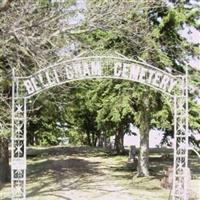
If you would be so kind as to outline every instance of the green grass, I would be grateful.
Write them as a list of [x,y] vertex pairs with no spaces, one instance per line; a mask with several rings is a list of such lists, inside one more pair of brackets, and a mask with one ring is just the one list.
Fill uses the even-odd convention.
[[[27,199],[34,200],[115,200],[142,200],[168,200],[170,190],[163,189],[160,185],[160,181],[164,174],[164,170],[172,164],[173,157],[171,156],[166,159],[162,159],[160,153],[156,151],[151,153],[150,162],[150,168],[151,176],[147,178],[137,178],[136,173],[131,166],[127,164],[127,156],[115,156],[108,154],[103,150],[84,147],[69,148],[57,148],[36,149],[36,150],[32,149],[28,159],[27,182]],[[200,196],[199,192],[200,186],[200,164],[197,157],[193,156],[190,159],[190,164],[192,172],[192,183],[191,200],[200,200]],[[10,184],[0,186],[0,200],[8,200],[10,196]]]

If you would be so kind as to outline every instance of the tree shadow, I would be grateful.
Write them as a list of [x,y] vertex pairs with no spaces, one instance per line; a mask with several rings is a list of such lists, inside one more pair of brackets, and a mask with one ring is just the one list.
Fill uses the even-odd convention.
[[102,153],[102,157],[104,154],[107,155],[107,150],[102,148],[85,146],[75,147],[62,147],[58,146],[56,147],[42,148],[38,148],[28,147],[27,150],[27,156],[29,157],[46,156],[66,155],[69,156],[77,155],[81,156],[83,155],[87,157],[88,156],[92,154],[93,157],[98,156],[99,156],[99,153]]
[[37,162],[33,164],[28,164],[28,169],[27,173],[28,177],[30,177],[37,174],[39,176],[44,174],[45,173],[49,172],[53,175],[52,171],[57,172],[64,172],[70,169],[70,170],[81,174],[86,173],[91,173],[89,174],[96,173],[97,173],[96,167],[101,163],[97,162],[90,162],[84,159],[76,158],[68,158],[64,159],[64,158],[60,160],[54,159],[48,159],[41,162]]
[[[34,183],[38,178],[39,177],[48,177],[48,179],[52,181],[48,182],[40,180],[40,185],[35,186],[28,190],[27,197],[32,197],[37,195],[42,196],[48,196],[49,192],[49,187],[56,184],[55,188],[51,188],[51,193],[55,194],[56,191],[60,191],[64,189],[66,191],[82,188],[89,184],[90,180],[87,180],[88,177],[94,175],[101,175],[101,174],[98,169],[98,167],[100,163],[98,162],[90,162],[84,159],[76,158],[68,158],[59,160],[52,159],[44,160],[41,162],[37,162],[33,164],[29,164],[28,167],[27,175],[29,184]],[[65,198],[63,195],[62,199],[67,199],[71,200],[71,199],[65,196]],[[70,180],[72,179],[73,180],[66,184],[66,180]]]

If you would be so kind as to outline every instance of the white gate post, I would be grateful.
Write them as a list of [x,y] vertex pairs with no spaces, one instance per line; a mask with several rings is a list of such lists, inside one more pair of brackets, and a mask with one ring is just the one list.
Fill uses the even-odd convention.
[[187,76],[182,78],[182,85],[181,90],[182,88],[181,94],[178,95],[174,97],[174,137],[175,141],[174,146],[174,165],[173,184],[172,199],[175,200],[188,200],[189,198],[189,191],[188,186],[189,178],[187,173],[188,169],[188,115],[188,85],[187,74],[185,75]]
[[15,78],[14,70],[13,69],[13,73],[12,94],[12,133],[11,140],[12,144],[11,155],[11,188],[12,190],[11,195],[12,195],[11,199],[14,200],[25,200],[26,198],[26,98],[19,98],[18,93],[18,79]]

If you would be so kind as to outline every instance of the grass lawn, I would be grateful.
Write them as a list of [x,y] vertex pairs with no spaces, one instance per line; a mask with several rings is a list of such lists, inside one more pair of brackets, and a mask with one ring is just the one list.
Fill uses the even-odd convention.
[[[168,200],[170,191],[162,188],[160,185],[160,179],[164,176],[164,171],[168,166],[172,165],[173,155],[166,159],[163,159],[157,152],[151,154],[150,162],[151,176],[147,178],[136,178],[136,171],[132,170],[131,166],[127,164],[127,156],[112,156],[108,154],[103,150],[99,149],[85,148],[59,148],[58,148],[48,149],[37,151],[37,153],[32,153],[32,157],[28,157],[27,188],[27,199],[34,200],[143,200]],[[196,156],[190,156],[190,165],[192,172],[191,200],[200,200],[200,163]],[[10,184],[0,186],[0,200],[5,200],[10,199]]]

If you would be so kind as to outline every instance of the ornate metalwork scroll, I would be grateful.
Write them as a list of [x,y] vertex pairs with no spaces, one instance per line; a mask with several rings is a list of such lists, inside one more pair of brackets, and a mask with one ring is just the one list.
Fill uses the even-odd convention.
[[159,69],[153,66],[122,57],[118,57],[92,56],[94,57],[79,58],[60,63],[44,68],[33,74],[27,77],[16,77],[13,72],[12,110],[12,179],[12,199],[17,200],[26,199],[26,120],[26,100],[31,97],[52,87],[60,85],[68,82],[87,79],[102,78],[122,79],[141,83],[147,85],[168,95],[174,100],[174,130],[175,134],[174,159],[174,168],[173,181],[172,200],[189,200],[187,183],[188,179],[186,174],[188,170],[188,90],[187,75],[176,76]]

